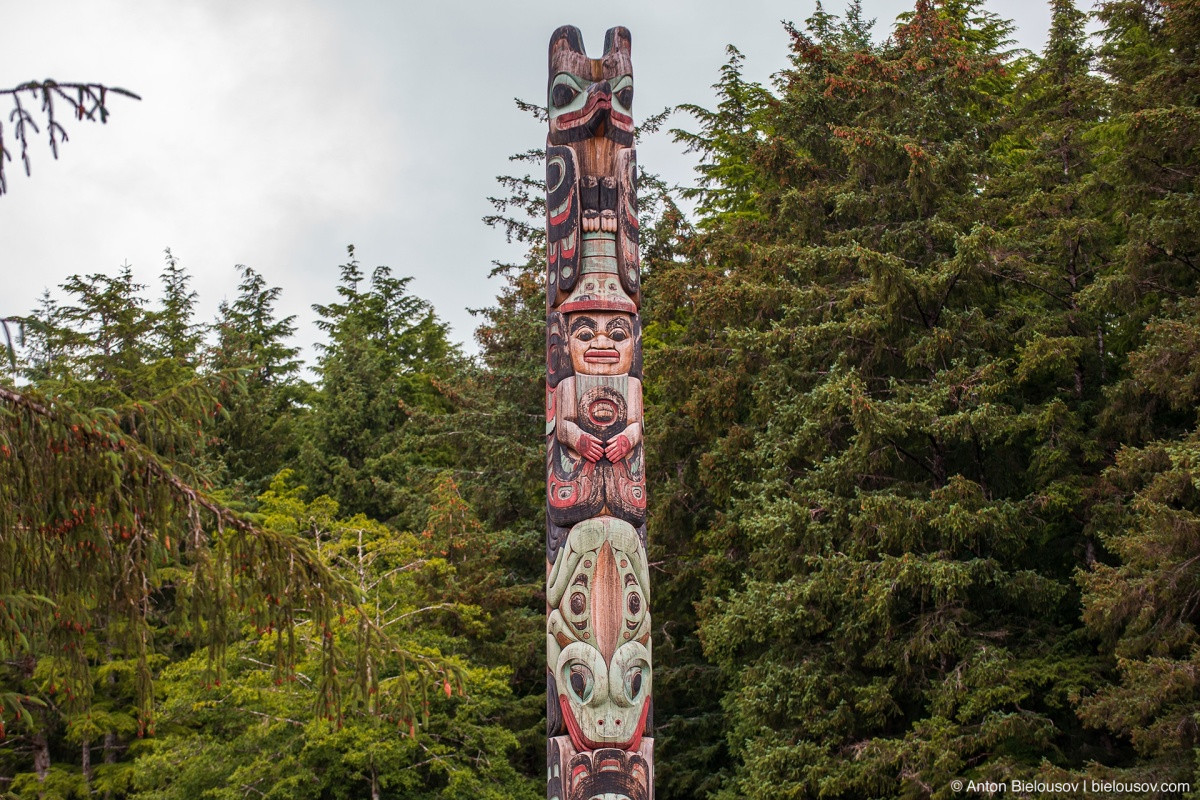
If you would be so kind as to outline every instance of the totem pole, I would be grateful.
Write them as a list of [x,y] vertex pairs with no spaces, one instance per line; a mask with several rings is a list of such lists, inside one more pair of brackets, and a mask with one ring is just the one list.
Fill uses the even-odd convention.
[[647,737],[652,707],[642,387],[639,256],[630,33],[622,26],[607,31],[602,59],[587,58],[579,29],[567,25],[553,32],[549,47],[547,178],[547,641],[548,800],[653,800],[652,739]]

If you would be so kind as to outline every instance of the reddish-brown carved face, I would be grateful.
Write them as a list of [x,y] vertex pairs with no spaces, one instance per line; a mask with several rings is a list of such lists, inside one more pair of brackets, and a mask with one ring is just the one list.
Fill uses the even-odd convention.
[[632,315],[626,313],[604,312],[578,312],[569,316],[569,352],[575,373],[594,375],[613,376],[629,373],[632,365],[634,345]]

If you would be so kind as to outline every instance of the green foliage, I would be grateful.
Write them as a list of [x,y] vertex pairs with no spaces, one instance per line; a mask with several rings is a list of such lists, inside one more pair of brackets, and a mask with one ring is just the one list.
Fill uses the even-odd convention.
[[215,371],[239,370],[244,380],[227,386],[220,397],[224,412],[214,423],[214,433],[219,441],[214,448],[232,482],[245,485],[244,491],[251,497],[262,491],[273,476],[297,455],[298,446],[296,429],[308,391],[299,376],[301,362],[296,358],[300,350],[289,341],[296,331],[294,316],[277,319],[275,308],[282,289],[278,287],[268,288],[263,277],[250,267],[239,265],[241,279],[236,300],[220,304],[215,327],[216,340],[207,356],[208,366]]
[[1083,722],[1129,741],[1138,757],[1105,772],[1120,777],[1142,775],[1198,782],[1200,687],[1194,679],[1200,644],[1197,639],[1196,506],[1197,424],[1194,399],[1197,382],[1196,340],[1200,327],[1197,267],[1200,262],[1200,210],[1195,202],[1200,174],[1197,140],[1200,100],[1197,88],[1200,15],[1193,3],[1110,2],[1100,5],[1099,18],[1106,23],[1100,61],[1110,81],[1112,115],[1101,125],[1101,171],[1111,187],[1112,223],[1118,234],[1112,267],[1097,289],[1109,306],[1120,301],[1123,313],[1113,315],[1109,346],[1121,359],[1116,379],[1108,389],[1102,422],[1120,446],[1097,486],[1096,534],[1108,553],[1077,576],[1084,593],[1084,621],[1116,660],[1115,679],[1079,702]]
[[[30,356],[23,369],[40,387],[0,388],[0,634],[0,724],[5,725],[0,767],[18,795],[96,791],[125,794],[133,784],[132,741],[155,733],[161,710],[155,702],[155,675],[171,662],[198,665],[208,686],[221,685],[231,648],[241,649],[247,622],[256,632],[264,669],[280,681],[302,663],[313,681],[306,712],[338,724],[350,710],[373,719],[385,713],[420,725],[427,716],[432,683],[462,689],[462,670],[424,643],[407,650],[368,609],[362,587],[347,579],[271,504],[265,526],[237,515],[214,499],[210,425],[223,409],[218,397],[246,395],[245,375],[262,377],[255,360],[268,353],[268,379],[295,372],[294,351],[279,341],[287,330],[269,325],[269,304],[246,333],[265,333],[229,372],[198,372],[201,335],[191,321],[192,296],[186,274],[169,254],[162,310],[149,309],[127,266],[114,277],[99,274],[70,280],[63,287],[76,304],[61,306],[47,297],[41,315],[26,321]],[[82,754],[77,766],[54,762],[62,751]],[[102,754],[104,764],[93,764],[93,750]],[[376,539],[388,534],[373,523]]]
[[[346,715],[338,717],[310,713],[322,690],[319,643],[310,627],[297,632],[307,654],[283,680],[273,669],[275,638],[256,630],[230,649],[225,679],[218,685],[203,682],[205,664],[197,655],[174,665],[163,675],[160,734],[143,745],[134,770],[132,798],[242,797],[248,792],[278,798],[407,797],[449,798],[534,796],[505,758],[516,745],[516,736],[492,722],[512,702],[504,669],[473,667],[460,658],[451,658],[446,679],[424,688],[415,664],[387,658],[369,661],[370,682],[366,695],[345,696]],[[399,533],[361,515],[340,517],[336,503],[325,495],[308,502],[285,470],[261,497],[260,511],[269,527],[310,537],[329,568],[348,576],[360,593],[360,607],[380,630],[403,644],[406,651],[440,659],[440,651],[454,648],[454,638],[439,634],[447,625],[430,625],[430,618],[475,619],[479,610],[453,600],[443,587],[455,580],[455,522],[444,520],[426,536]],[[348,663],[369,656],[353,642],[354,620],[333,625],[334,637],[343,642]]]
[[[699,708],[663,720],[659,792],[762,797],[942,796],[952,778],[1193,775],[1195,686],[1185,679],[1196,651],[1190,520],[1181,487],[1190,486],[1195,272],[1189,271],[1195,171],[1185,103],[1194,106],[1190,5],[1103,4],[1109,85],[1095,75],[1082,15],[1066,1],[1054,3],[1051,38],[1041,60],[1005,50],[1009,26],[973,3],[918,2],[884,43],[874,43],[855,3],[842,21],[819,6],[803,31],[793,28],[792,66],[775,78],[775,93],[742,81],[737,51],[721,76],[715,110],[693,109],[700,131],[678,137],[701,155],[698,230],[676,243],[674,260],[647,276],[649,415],[669,428],[651,441],[650,461],[663,458],[654,517],[668,576],[656,589],[656,617],[676,590],[697,604],[704,659],[693,659],[692,681],[711,663],[721,675],[703,684],[720,702],[732,770],[722,781],[720,746],[695,736],[678,756],[670,752],[672,728],[700,718]],[[656,673],[657,699],[671,696],[671,666]],[[710,767],[678,767],[701,752],[715,760]],[[655,650],[676,659],[677,636]]]
[[[736,48],[719,74],[714,107],[687,106],[697,130],[674,133],[701,160],[690,218],[656,176],[640,175],[655,692],[656,794],[661,798],[950,798],[950,780],[1166,780],[1200,785],[1200,431],[1200,230],[1196,3],[1119,0],[1098,4],[1096,38],[1071,0],[1052,0],[1050,37],[1041,56],[1008,49],[1011,26],[974,0],[918,0],[881,43],[855,1],[839,17],[818,4],[803,27],[788,25],[791,61],[768,88],[746,80]],[[311,385],[302,380],[293,318],[276,314],[281,292],[248,267],[212,327],[195,323],[189,274],[168,251],[157,304],[129,269],[72,278],[28,316],[3,320],[13,382],[0,382],[0,794],[19,797],[539,797],[544,733],[543,181],[506,175],[489,222],[529,248],[523,260],[493,270],[504,281],[494,306],[479,311],[478,358],[463,357],[430,307],[384,266],[366,275],[350,250],[333,302],[315,306],[326,336]],[[541,150],[513,159],[540,167]]]
[[[289,637],[303,607],[312,625],[323,626],[356,598],[294,537],[259,528],[233,515],[177,476],[177,468],[149,445],[164,412],[162,406],[83,412],[65,400],[47,401],[29,393],[0,388],[0,546],[3,550],[0,596],[7,597],[4,651],[8,685],[16,684],[23,697],[6,690],[6,706],[19,705],[16,735],[42,741],[59,719],[84,740],[94,712],[134,716],[138,736],[153,726],[152,679],[159,662],[156,637],[194,636],[208,645],[209,667],[217,672],[234,616],[246,616]],[[190,420],[180,409],[204,407],[213,400],[210,389],[198,382],[165,399],[176,404],[169,424],[186,426]],[[296,655],[291,647],[279,651],[276,668],[282,670]],[[327,647],[322,661],[329,669],[338,653]]]
[[[523,263],[495,265],[491,275],[505,280],[493,307],[472,311],[481,321],[474,334],[481,353],[476,361],[461,363],[443,389],[452,407],[448,414],[413,417],[419,424],[421,447],[428,452],[448,451],[454,455],[432,489],[436,511],[430,515],[426,530],[474,528],[474,545],[465,548],[457,590],[483,612],[476,626],[463,630],[465,643],[480,663],[509,669],[513,701],[496,715],[497,722],[517,735],[519,744],[513,763],[543,791],[545,746],[545,611],[542,590],[545,578],[544,349],[545,345],[544,242],[544,188],[542,182],[527,175],[497,179],[510,193],[505,199],[493,199],[497,213],[484,221],[530,246]],[[541,165],[544,153],[535,150],[512,159],[520,164]],[[466,525],[451,524],[455,518],[475,521]]]
[[410,447],[406,423],[413,412],[445,410],[446,405],[436,385],[447,376],[457,353],[448,340],[445,324],[437,320],[429,304],[407,292],[408,278],[395,278],[388,267],[376,267],[367,280],[350,247],[348,262],[341,267],[340,302],[313,306],[321,318],[317,325],[329,335],[329,342],[322,345],[317,370],[322,390],[313,400],[313,412],[308,418],[303,462],[307,464],[306,478],[314,491],[331,494],[346,511],[363,511],[378,519],[396,519],[407,526],[418,526],[424,509],[421,490],[430,473],[429,457],[439,462],[437,455],[415,455]]

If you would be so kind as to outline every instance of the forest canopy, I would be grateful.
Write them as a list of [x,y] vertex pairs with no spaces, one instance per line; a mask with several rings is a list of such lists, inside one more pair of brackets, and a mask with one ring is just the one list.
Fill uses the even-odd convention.
[[[882,39],[856,2],[789,26],[789,65],[765,85],[748,81],[732,46],[709,107],[684,106],[674,140],[700,157],[695,184],[676,190],[641,176],[647,465],[654,616],[656,779],[659,798],[952,798],[952,781],[1108,781],[1188,784],[1200,793],[1200,169],[1200,5],[1192,0],[1106,0],[1090,14],[1057,0],[1042,53],[1012,49],[1010,23],[973,0],[919,0]],[[530,245],[524,262],[495,268],[505,283],[493,306],[478,312],[477,355],[465,355],[433,308],[389,267],[364,268],[350,248],[332,297],[314,307],[324,339],[312,363],[301,360],[295,319],[278,313],[281,293],[250,265],[230,273],[237,292],[210,323],[198,319],[190,269],[168,250],[157,286],[139,285],[129,268],[72,276],[33,309],[4,309],[9,361],[0,380],[0,798],[535,798],[544,792],[544,247],[541,181],[517,174],[490,221]]]

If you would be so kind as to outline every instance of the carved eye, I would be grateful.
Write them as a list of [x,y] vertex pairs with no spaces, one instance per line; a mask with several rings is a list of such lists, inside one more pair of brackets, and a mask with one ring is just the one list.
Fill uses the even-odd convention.
[[580,92],[567,84],[559,83],[553,87],[551,98],[552,104],[557,108],[561,108],[570,104]]
[[578,331],[575,335],[577,340],[584,342],[588,342],[595,338],[594,332],[589,329],[585,328]]
[[572,612],[577,615],[582,615],[586,608],[586,598],[582,593],[578,592],[571,595],[570,604]]
[[646,616],[646,605],[635,575],[627,573],[624,578],[624,583],[627,614],[624,621],[626,630],[625,638],[629,639],[641,626]]
[[621,328],[616,328],[608,332],[609,337],[614,341],[618,342],[626,340],[628,336],[627,332]]
[[627,109],[631,109],[633,100],[633,86],[627,86],[616,93],[616,98],[623,107]]
[[624,679],[624,686],[626,696],[631,703],[636,701],[641,692],[643,685],[643,670],[640,665],[631,667],[626,671]]
[[575,663],[570,667],[569,684],[572,692],[580,703],[587,703],[591,698],[593,692],[594,680],[592,671],[584,664]]

